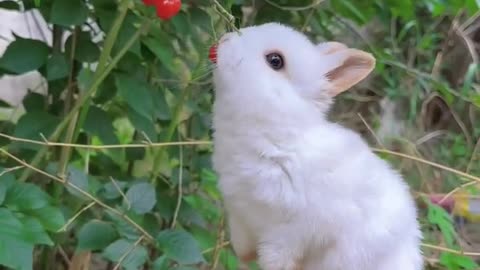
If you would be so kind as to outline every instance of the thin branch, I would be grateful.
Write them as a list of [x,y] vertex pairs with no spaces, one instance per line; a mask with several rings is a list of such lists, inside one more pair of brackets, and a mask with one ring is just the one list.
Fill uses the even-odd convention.
[[183,150],[181,146],[179,148],[180,153],[179,154],[180,163],[179,166],[178,189],[178,194],[176,207],[174,213],[173,220],[171,226],[172,229],[175,228],[176,224],[181,205],[183,193]]
[[216,244],[216,246],[211,248],[206,249],[202,251],[202,254],[206,254],[214,251],[219,248],[223,248],[231,244],[230,243],[229,241],[225,241],[219,244]]
[[129,217],[123,213],[111,207],[95,197],[81,188],[77,186],[69,181],[65,181],[65,180],[41,170],[29,164],[15,156],[11,154],[3,149],[0,149],[0,151],[6,155],[10,158],[14,160],[28,168],[41,174],[51,179],[61,183],[70,187],[81,194],[94,202],[109,211],[122,218],[129,223],[136,229],[145,236],[148,240],[153,241],[154,237],[150,235],[147,231]]
[[443,202],[454,194],[461,190],[465,188],[479,183],[476,181],[471,181],[467,183],[465,183],[457,187],[448,193],[443,197],[442,198],[438,203],[438,204],[442,204]]
[[8,168],[3,171],[0,173],[0,177],[7,173],[23,168],[25,167],[22,165],[18,166],[17,166],[10,168]]
[[121,265],[121,264],[126,258],[141,242],[144,238],[143,234],[129,249],[129,250],[122,255],[117,263],[113,269],[113,270],[117,270],[120,269]]
[[96,204],[95,202],[91,202],[91,203],[81,209],[80,211],[67,221],[68,222],[57,231],[59,232],[63,232],[67,231],[68,227],[84,212],[91,208],[92,207]]
[[366,121],[361,114],[362,113],[357,113],[357,114],[363,123],[367,128],[372,135],[380,146],[383,148],[386,148],[380,139],[371,127]]
[[55,146],[70,147],[82,149],[100,150],[109,149],[134,148],[140,148],[163,147],[169,146],[192,145],[206,145],[212,143],[209,141],[195,141],[173,142],[155,143],[147,142],[139,144],[128,144],[106,145],[92,145],[78,144],[64,143],[44,141],[33,140],[15,137],[0,132],[0,137],[6,138],[12,141],[29,143],[33,144],[46,146],[53,147]]
[[224,241],[225,235],[224,225],[225,219],[225,215],[222,215],[222,217],[218,226],[218,233],[217,242],[213,255],[213,261],[212,265],[210,269],[212,270],[216,270],[217,268],[220,257],[221,252],[220,251],[225,247],[221,246]]
[[111,177],[110,178],[110,179],[115,187],[127,204],[127,210],[130,210],[131,204],[124,192],[123,192],[116,182],[116,180]]

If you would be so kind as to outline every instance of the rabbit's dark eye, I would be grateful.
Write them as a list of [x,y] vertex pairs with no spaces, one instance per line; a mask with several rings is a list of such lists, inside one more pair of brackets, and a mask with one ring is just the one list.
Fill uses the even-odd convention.
[[279,70],[283,68],[284,66],[284,60],[282,55],[278,53],[274,52],[275,53],[270,53],[266,55],[266,60],[270,67],[275,70]]

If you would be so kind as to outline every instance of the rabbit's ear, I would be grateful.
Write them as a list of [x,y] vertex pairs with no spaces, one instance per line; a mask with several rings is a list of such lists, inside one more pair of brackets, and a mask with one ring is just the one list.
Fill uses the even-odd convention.
[[332,49],[336,51],[329,54],[325,60],[329,62],[329,68],[325,75],[324,75],[332,87],[328,90],[329,96],[335,96],[347,90],[358,83],[366,77],[368,76],[375,66],[375,58],[369,53],[356,49],[340,48],[333,46]]
[[333,53],[339,51],[339,50],[343,50],[349,48],[344,44],[339,42],[335,42],[331,41],[333,42],[327,42],[319,43],[317,46],[317,48],[321,54],[325,55]]

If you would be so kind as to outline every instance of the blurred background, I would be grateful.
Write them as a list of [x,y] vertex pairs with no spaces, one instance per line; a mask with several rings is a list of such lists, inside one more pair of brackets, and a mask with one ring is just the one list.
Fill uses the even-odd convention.
[[424,240],[423,248],[427,269],[479,269],[480,243],[480,198],[478,193],[480,169],[480,77],[478,65],[480,42],[480,2],[476,0],[351,0],[345,1],[323,0],[183,0],[1,0],[0,8],[0,269],[156,269],[258,269],[255,264],[241,265],[231,250],[216,176],[211,167],[211,108],[213,97],[211,78],[212,65],[208,61],[209,47],[224,33],[241,27],[273,21],[288,24],[304,32],[315,42],[335,40],[373,53],[377,59],[376,70],[359,85],[338,97],[330,118],[361,133],[379,155],[388,160],[405,176],[417,201]]

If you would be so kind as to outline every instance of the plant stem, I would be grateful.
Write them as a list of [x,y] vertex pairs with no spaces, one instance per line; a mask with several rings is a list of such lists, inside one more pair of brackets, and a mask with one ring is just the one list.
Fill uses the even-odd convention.
[[[64,118],[52,134],[48,139],[48,141],[57,141],[59,137],[65,128],[73,117],[87,100],[89,100],[90,96],[96,91],[99,86],[115,67],[116,65],[135,42],[144,32],[148,31],[149,27],[149,20],[148,22],[143,23],[137,31],[113,59],[100,76],[95,80],[93,82],[89,89],[79,99],[72,109]],[[47,152],[48,147],[42,147],[39,151],[34,157],[30,163],[32,166],[37,166]],[[29,177],[32,172],[30,169],[26,169],[18,180],[24,182]]]
[[[183,107],[188,95],[190,88],[191,87],[187,86],[181,90],[176,106],[174,110],[172,119],[167,129],[166,135],[163,139],[164,142],[170,142],[172,139],[176,129],[180,121],[181,114]],[[161,148],[154,154],[153,175],[156,176],[158,172],[162,157],[165,150]],[[192,78],[196,78],[196,74],[201,70],[198,67],[193,73]],[[203,61],[197,66],[199,67],[203,67]]]
[[[106,68],[110,57],[111,51],[117,38],[120,29],[128,11],[130,0],[122,0],[119,8],[119,12],[111,28],[106,37],[101,55],[100,55],[97,67],[93,79],[94,81],[98,79]],[[88,98],[84,100],[81,99],[77,100],[77,104],[81,105],[82,109],[80,115],[76,112],[70,122],[67,131],[66,137],[64,143],[70,143],[76,140],[78,136],[81,125],[82,125],[89,108],[88,103],[91,96],[95,94],[96,88],[93,93],[84,95]],[[59,165],[59,175],[65,175],[67,165],[71,155],[72,149],[73,148],[67,147],[62,148],[61,157]],[[79,116],[82,121],[78,122]]]

